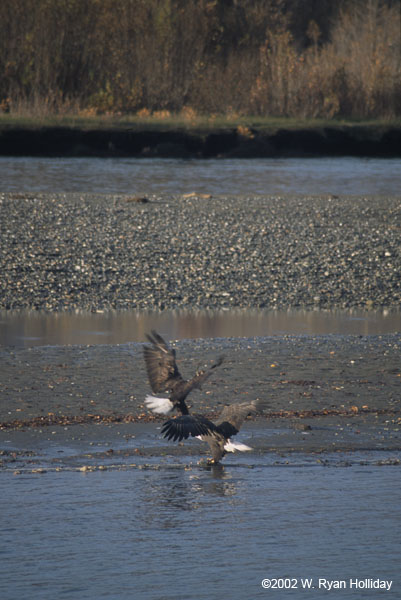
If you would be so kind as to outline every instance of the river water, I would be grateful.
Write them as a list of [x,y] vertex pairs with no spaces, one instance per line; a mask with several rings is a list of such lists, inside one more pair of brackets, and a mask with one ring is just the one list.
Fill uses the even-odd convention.
[[80,192],[122,194],[179,194],[195,192],[217,195],[222,194],[295,194],[299,195],[336,194],[366,195],[371,194],[401,194],[401,159],[384,159],[347,157],[333,158],[251,159],[185,159],[83,158],[56,158],[0,157],[0,192]]
[[[65,471],[17,476],[10,473],[0,475],[2,491],[2,523],[0,533],[0,597],[7,600],[67,598],[71,600],[115,599],[186,600],[288,598],[324,598],[327,589],[319,587],[319,579],[344,581],[346,587],[330,593],[332,597],[344,600],[361,600],[400,597],[399,540],[401,516],[399,468],[369,465],[321,466],[316,460],[306,464],[271,464],[259,459],[250,469],[245,463],[212,470],[179,466],[84,473]],[[391,591],[358,588],[350,582],[357,580],[392,581]],[[291,585],[291,589],[264,589],[260,583],[266,578],[279,580],[278,585]],[[307,578],[316,589],[302,589]]]

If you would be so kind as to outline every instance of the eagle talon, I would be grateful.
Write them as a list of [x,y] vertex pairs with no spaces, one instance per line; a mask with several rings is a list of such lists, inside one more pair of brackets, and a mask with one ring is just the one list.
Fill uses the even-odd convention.
[[214,460],[216,459],[202,459],[197,462],[198,466],[204,468],[204,469],[209,470],[214,467],[215,468],[219,467],[217,468],[223,469],[223,466],[219,463],[221,462]]

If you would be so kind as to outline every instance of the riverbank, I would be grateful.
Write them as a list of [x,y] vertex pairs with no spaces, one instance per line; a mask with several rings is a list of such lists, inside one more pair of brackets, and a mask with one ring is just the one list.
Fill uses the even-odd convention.
[[4,194],[0,195],[1,234],[0,238],[0,309],[31,309],[47,311],[129,309],[228,309],[232,308],[305,309],[398,309],[401,304],[401,251],[400,236],[401,220],[400,197],[261,197],[196,195],[135,197],[80,194]]
[[[380,336],[290,336],[263,338],[238,338],[209,340],[184,340],[174,343],[181,372],[189,377],[199,365],[208,365],[218,356],[224,353],[225,361],[201,391],[194,392],[189,399],[192,409],[215,419],[224,404],[258,397],[268,402],[265,414],[244,425],[245,440],[252,436],[252,445],[259,453],[306,452],[401,451],[401,419],[399,394],[401,335]],[[0,446],[4,468],[12,461],[23,462],[34,460],[27,452],[37,452],[50,444],[54,451],[76,445],[76,452],[101,452],[100,461],[129,453],[125,456],[197,455],[206,452],[205,448],[196,442],[177,446],[160,439],[159,428],[164,418],[151,415],[144,408],[144,398],[150,391],[143,362],[142,343],[116,345],[39,347],[24,349],[4,347],[0,350],[1,397],[0,416]]]
[[261,125],[253,122],[201,125],[128,122],[102,123],[98,126],[89,121],[75,124],[41,124],[37,122],[27,123],[12,120],[8,122],[3,118],[0,122],[0,156],[63,156],[136,157],[203,158],[221,157],[240,158],[326,156],[401,157],[401,128],[400,124],[368,123],[307,122],[287,127],[284,119],[281,125]]

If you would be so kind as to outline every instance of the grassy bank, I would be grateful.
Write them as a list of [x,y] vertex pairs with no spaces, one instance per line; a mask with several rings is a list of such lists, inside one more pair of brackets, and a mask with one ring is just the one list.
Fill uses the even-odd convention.
[[234,115],[204,115],[188,112],[172,113],[166,111],[149,114],[105,115],[65,114],[42,115],[28,114],[0,114],[0,130],[9,128],[34,129],[58,127],[62,127],[86,130],[124,129],[137,130],[149,129],[159,131],[171,131],[179,129],[184,129],[188,131],[204,130],[212,132],[220,130],[237,130],[246,135],[246,129],[273,133],[278,130],[309,130],[323,128],[346,128],[351,129],[355,127],[367,129],[380,128],[401,128],[401,118],[353,119],[262,117],[253,115],[244,116]]

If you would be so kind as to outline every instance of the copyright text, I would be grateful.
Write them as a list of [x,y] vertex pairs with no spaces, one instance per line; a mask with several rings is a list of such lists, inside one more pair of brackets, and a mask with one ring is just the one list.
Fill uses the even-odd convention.
[[278,590],[287,589],[315,589],[328,591],[341,589],[360,590],[376,590],[391,591],[393,580],[369,579],[368,578],[362,579],[354,578],[334,580],[335,579],[319,578],[315,579],[311,578],[264,578],[261,583],[262,587],[266,589]]

